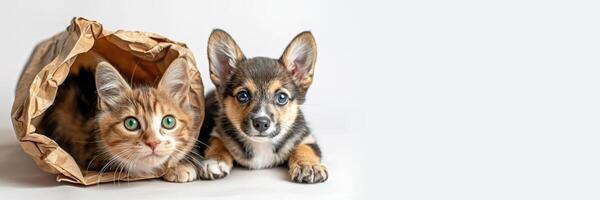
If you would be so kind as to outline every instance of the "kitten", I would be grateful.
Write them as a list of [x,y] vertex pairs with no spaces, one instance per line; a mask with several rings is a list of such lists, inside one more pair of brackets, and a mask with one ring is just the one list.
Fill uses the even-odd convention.
[[179,182],[187,182],[197,179],[194,158],[188,155],[196,140],[192,131],[197,123],[195,112],[188,102],[189,80],[186,61],[182,59],[175,59],[163,75],[157,87],[143,86],[132,88],[115,68],[107,62],[99,62],[94,73],[89,69],[82,67],[75,73],[71,73],[59,87],[54,103],[47,111],[41,122],[41,132],[53,139],[74,158],[81,169],[104,172],[111,170],[135,176],[155,175],[163,173],[167,165],[171,166],[163,177],[166,181]]
[[203,161],[198,175],[203,179],[219,179],[229,174],[234,162],[251,169],[269,168],[287,162],[291,180],[303,183],[317,183],[327,181],[328,171],[321,161],[321,152],[306,123],[300,105],[304,103],[307,90],[312,82],[316,57],[316,44],[310,32],[299,33],[289,44],[280,59],[274,59],[262,57],[246,58],[231,36],[222,30],[214,30],[210,37],[208,44],[208,55],[210,67],[210,76],[217,89],[206,96],[206,115],[199,139],[203,143],[209,143],[204,151],[206,160]]

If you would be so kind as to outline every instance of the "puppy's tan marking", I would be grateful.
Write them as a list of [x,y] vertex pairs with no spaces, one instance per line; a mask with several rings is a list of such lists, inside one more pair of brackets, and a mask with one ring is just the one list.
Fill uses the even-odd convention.
[[320,158],[312,148],[306,144],[299,144],[296,148],[291,154],[288,162],[289,168],[289,174],[291,175],[291,179],[297,182],[310,183],[314,183],[323,182],[328,179],[327,169],[324,165],[320,164]]
[[233,164],[233,158],[225,147],[223,143],[219,138],[213,137],[210,142],[209,147],[206,149],[205,154],[205,158],[208,159],[215,159],[225,161],[228,165],[232,166]]
[[[282,84],[281,81],[276,79],[271,82],[270,83],[268,90],[269,94],[275,94],[275,92],[281,88],[282,88]],[[290,93],[286,91],[286,94],[288,94]]]
[[[253,93],[259,90],[258,89],[258,88],[255,83],[251,80],[247,80],[244,84],[248,91],[248,92]],[[238,90],[236,93],[239,92]]]
[[209,143],[209,147],[205,151],[205,159],[200,164],[199,177],[206,180],[219,179],[224,177],[228,175],[231,170],[233,166],[233,158],[220,139],[214,136]]
[[292,153],[290,156],[289,160],[290,166],[301,164],[312,164],[312,165],[321,163],[320,162],[320,157],[318,157],[312,148],[305,144],[301,144],[296,147],[296,148]]
[[241,130],[242,117],[247,115],[249,111],[249,109],[243,109],[239,104],[236,99],[232,98],[227,98],[223,101],[226,106],[224,106],[224,111],[226,115],[230,120],[235,127],[236,129]]

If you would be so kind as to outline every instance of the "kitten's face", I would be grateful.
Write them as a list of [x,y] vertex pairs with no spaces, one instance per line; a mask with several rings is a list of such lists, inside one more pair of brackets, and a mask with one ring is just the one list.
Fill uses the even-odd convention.
[[123,101],[122,106],[118,107],[114,110],[107,109],[99,116],[98,121],[100,125],[100,135],[105,145],[106,149],[115,157],[126,163],[133,163],[155,167],[162,165],[172,154],[191,140],[188,128],[192,122],[191,116],[184,111],[176,104],[171,99],[165,92],[151,88],[139,88],[122,95]]
[[163,77],[157,88],[143,87],[131,89],[116,70],[108,65],[99,65],[96,72],[96,81],[101,103],[101,111],[97,119],[99,125],[101,144],[104,150],[134,174],[151,173],[160,168],[171,158],[179,158],[189,150],[194,141],[193,134],[190,130],[193,125],[193,119],[190,112],[187,108],[187,93],[189,89],[185,66],[171,65]]
[[290,43],[279,60],[261,57],[246,59],[241,50],[232,38],[226,32],[219,30],[214,30],[209,39],[208,54],[210,66],[211,79],[216,86],[221,105],[226,116],[236,129],[255,141],[268,141],[290,129],[299,113],[299,106],[303,103],[306,92],[312,82],[316,57],[316,45],[311,32],[304,32],[296,36]]

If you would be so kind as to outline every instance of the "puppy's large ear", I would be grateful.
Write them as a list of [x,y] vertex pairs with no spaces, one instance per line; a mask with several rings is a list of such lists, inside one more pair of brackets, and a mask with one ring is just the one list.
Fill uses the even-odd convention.
[[121,75],[112,65],[107,62],[102,61],[98,64],[96,68],[95,77],[96,87],[100,101],[100,105],[101,109],[114,109],[118,107],[121,102],[121,98],[123,98],[123,94],[131,91],[129,84],[125,81]]
[[214,29],[209,38],[208,45],[208,49],[207,49],[210,68],[210,77],[214,84],[218,87],[222,85],[222,83],[227,81],[234,70],[241,61],[245,59],[245,58],[241,50],[231,36],[224,31],[219,29]]
[[177,58],[171,63],[166,71],[163,75],[158,85],[158,89],[166,92],[169,96],[174,98],[180,105],[187,104],[190,85],[189,77],[187,71],[188,65],[185,59],[181,58]]
[[316,43],[314,38],[310,31],[306,31],[297,35],[290,43],[287,47],[280,59],[280,62],[284,64],[288,71],[290,71],[298,85],[303,89],[306,90],[308,89],[312,82],[314,71],[317,53]]

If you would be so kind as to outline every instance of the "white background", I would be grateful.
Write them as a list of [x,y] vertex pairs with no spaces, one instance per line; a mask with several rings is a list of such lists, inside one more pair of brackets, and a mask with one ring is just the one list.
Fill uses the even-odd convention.
[[[85,195],[104,199],[111,195],[132,197],[227,198],[274,198],[467,199],[600,199],[600,144],[600,6],[594,1],[521,1],[414,1],[409,2],[353,1],[136,1],[3,1],[0,5],[0,58],[3,66],[0,81],[0,125],[3,143],[0,154],[0,192],[17,195],[34,188],[29,194],[41,198],[77,198]],[[194,53],[207,88],[213,88],[207,76],[206,42],[212,28],[223,28],[233,36],[247,56],[278,57],[293,36],[303,30],[312,30],[317,40],[319,53],[315,78],[304,109],[316,135],[320,140],[333,177],[327,183],[318,185],[300,185],[287,182],[284,169],[250,171],[239,169],[225,180],[218,182],[197,182],[189,184],[171,184],[154,181],[86,188],[54,183],[53,177],[42,174],[17,146],[9,116],[18,74],[36,43],[64,29],[74,15],[100,21],[109,30],[123,29],[155,32],[188,44]]]

